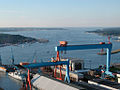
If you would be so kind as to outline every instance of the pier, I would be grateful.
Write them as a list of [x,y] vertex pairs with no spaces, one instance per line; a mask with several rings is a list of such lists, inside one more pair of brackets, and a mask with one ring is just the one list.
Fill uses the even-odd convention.
[[[111,51],[111,54],[115,54],[120,52],[120,49],[116,49],[118,50]],[[99,55],[107,55],[107,52],[98,52],[100,53],[96,53]]]

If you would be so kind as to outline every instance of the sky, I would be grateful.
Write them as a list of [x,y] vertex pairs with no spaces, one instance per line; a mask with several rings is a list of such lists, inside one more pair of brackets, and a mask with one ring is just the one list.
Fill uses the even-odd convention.
[[120,0],[0,0],[0,27],[119,27],[120,25]]

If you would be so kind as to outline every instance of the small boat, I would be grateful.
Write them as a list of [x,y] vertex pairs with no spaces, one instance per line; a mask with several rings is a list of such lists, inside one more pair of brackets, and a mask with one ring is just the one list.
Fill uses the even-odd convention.
[[21,80],[23,79],[21,73],[17,71],[13,72],[9,72],[8,75],[16,79]]
[[0,71],[6,72],[7,70],[5,67],[1,66],[0,67]]

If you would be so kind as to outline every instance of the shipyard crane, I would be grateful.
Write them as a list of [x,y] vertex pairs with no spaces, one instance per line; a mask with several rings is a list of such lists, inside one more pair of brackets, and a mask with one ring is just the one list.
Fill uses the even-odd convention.
[[[107,48],[107,58],[106,69],[105,73],[108,75],[113,76],[112,74],[113,73],[109,71],[110,63],[111,55],[112,43],[97,44],[93,44],[81,45],[67,45],[67,41],[60,41],[60,46],[56,46],[55,49],[55,50],[57,53],[57,55],[56,60],[55,60],[52,62],[47,62],[37,63],[33,63],[26,65],[24,65],[22,66],[28,69],[28,75],[27,80],[29,84],[31,90],[30,74],[30,68],[42,67],[47,66],[55,66],[55,68],[54,77],[58,79],[62,80],[61,65],[65,65],[67,66],[66,69],[66,75],[64,80],[67,81],[69,82],[67,83],[70,83],[69,70],[69,60],[67,61],[60,61],[60,57],[59,52],[62,51],[77,50],[93,49],[95,49]],[[56,77],[56,73],[57,67],[59,64],[60,74],[60,78],[58,78]]]
[[70,83],[69,70],[69,60],[65,61],[62,61],[50,62],[34,63],[31,63],[27,65],[23,65],[23,67],[28,69],[28,73],[27,80],[28,84],[27,82],[26,86],[27,88],[29,83],[30,90],[32,90],[31,86],[30,73],[30,68],[35,68],[40,67],[51,66],[64,65],[66,65],[66,73],[64,81],[68,81],[66,82]]
[[[109,71],[110,65],[111,55],[112,43],[108,42],[108,43],[92,44],[80,45],[67,45],[67,41],[60,41],[60,46],[56,46],[55,49],[56,53],[57,51],[57,56],[56,60],[59,61],[60,61],[60,59],[59,52],[62,51],[62,52],[65,51],[76,50],[80,50],[93,49],[97,49],[106,48],[107,50],[107,56],[106,65],[106,69],[105,73],[110,76],[114,77],[112,73],[112,72]],[[61,72],[61,66],[60,68],[60,74]],[[55,72],[56,74],[56,69]],[[54,75],[56,75],[55,73]]]

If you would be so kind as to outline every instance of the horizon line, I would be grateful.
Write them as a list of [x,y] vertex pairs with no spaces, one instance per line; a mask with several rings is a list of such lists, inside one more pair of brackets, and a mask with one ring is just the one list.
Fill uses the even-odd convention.
[[0,26],[0,28],[108,28],[106,27],[115,28],[120,27],[120,26],[75,26],[77,27],[73,26],[56,26],[52,27],[48,26],[50,27],[46,27],[34,26],[9,26],[3,27],[5,26]]

